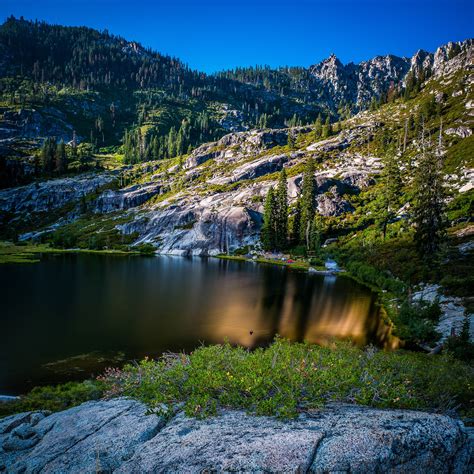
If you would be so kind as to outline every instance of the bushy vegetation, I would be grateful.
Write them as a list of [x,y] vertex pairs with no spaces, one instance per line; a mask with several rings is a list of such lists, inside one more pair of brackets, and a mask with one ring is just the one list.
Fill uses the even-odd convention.
[[359,349],[348,343],[336,343],[331,347],[322,347],[305,343],[293,343],[277,338],[271,346],[250,351],[227,344],[199,348],[191,354],[166,354],[158,361],[146,359],[137,364],[125,366],[123,370],[110,370],[100,379],[105,385],[108,396],[127,395],[142,400],[158,413],[168,413],[171,405],[182,401],[187,415],[202,417],[213,415],[222,407],[239,408],[258,415],[272,415],[284,418],[294,417],[300,410],[320,408],[330,402],[344,402],[388,408],[430,409],[448,411],[458,407],[463,413],[469,412],[474,379],[472,368],[447,356],[434,357],[419,353],[379,351],[373,348]]
[[71,382],[54,386],[35,387],[26,395],[17,400],[11,401],[4,403],[0,403],[0,417],[7,416],[16,413],[38,410],[60,411],[80,404],[86,401],[98,399],[103,395],[103,388],[100,382],[92,380],[88,380],[83,382]]
[[436,343],[439,339],[441,335],[435,330],[435,326],[439,321],[441,313],[438,303],[427,305],[422,303],[418,304],[411,304],[406,300],[401,306],[399,310],[392,318],[395,325],[395,334],[403,340],[407,347],[415,347],[420,344],[425,343]]

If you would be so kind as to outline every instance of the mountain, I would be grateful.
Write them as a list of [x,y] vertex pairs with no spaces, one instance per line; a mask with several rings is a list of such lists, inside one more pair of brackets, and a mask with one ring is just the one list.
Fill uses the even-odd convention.
[[[275,70],[267,67],[241,68],[219,74],[224,77],[273,91],[285,92],[289,95],[324,104],[325,108],[340,116],[346,105],[353,111],[359,111],[368,108],[373,99],[379,99],[391,91],[400,93],[405,87],[408,80],[418,80],[422,82],[431,75],[440,73],[448,61],[461,53],[472,50],[472,39],[455,43],[451,42],[438,48],[434,54],[420,50],[411,58],[401,58],[393,55],[379,56],[359,64],[350,63],[345,65],[333,54],[328,58],[308,68],[282,68]],[[471,57],[466,56],[464,66],[470,65]]]
[[[455,56],[451,52],[453,45],[439,49],[434,55],[417,53],[414,60],[402,62],[393,58],[378,58],[358,66],[343,66],[334,56],[310,70],[335,94],[348,91],[343,82],[358,77],[354,94],[362,95],[365,87],[376,90],[383,71],[399,71],[404,63],[405,77],[420,66],[431,68],[431,74],[403,97],[392,97],[388,103],[336,123],[332,133],[318,134],[314,125],[275,129],[267,128],[229,133],[214,141],[200,145],[189,153],[174,158],[149,161],[121,167],[119,163],[99,176],[94,172],[76,178],[71,175],[5,191],[0,194],[0,208],[6,216],[23,215],[27,211],[47,217],[40,229],[32,218],[16,220],[20,238],[53,234],[53,240],[62,246],[65,242],[62,227],[48,227],[73,202],[80,201],[81,195],[90,195],[86,209],[93,214],[87,218],[116,237],[138,244],[150,242],[164,253],[214,254],[258,244],[264,200],[268,190],[276,184],[276,173],[285,168],[288,175],[290,205],[294,204],[301,188],[303,163],[312,158],[317,162],[317,209],[324,218],[337,219],[338,233],[346,233],[353,228],[354,215],[363,222],[371,222],[359,215],[365,210],[370,213],[371,191],[383,167],[383,155],[397,147],[407,189],[407,200],[414,158],[418,151],[421,122],[434,135],[441,133],[446,149],[445,170],[450,176],[453,193],[470,192],[473,177],[472,96],[472,41],[465,41]],[[73,245],[84,245],[79,207],[60,222],[65,224]],[[362,207],[359,196],[366,193],[370,198]],[[296,141],[291,146],[289,136]],[[404,152],[399,151],[403,140]],[[119,224],[114,218],[120,214]]]
[[332,121],[349,118],[352,114],[381,102],[392,100],[409,89],[414,89],[432,74],[436,75],[455,55],[470,60],[464,53],[472,49],[472,40],[442,46],[433,54],[420,51],[411,59],[392,56],[378,57],[360,64],[343,65],[334,55],[318,64],[307,68],[298,67],[271,69],[267,67],[243,68],[211,75],[192,70],[181,61],[145,48],[136,42],[85,27],[67,27],[9,17],[0,28],[0,114],[3,125],[0,130],[0,167],[4,172],[0,180],[0,187],[26,183],[36,176],[45,176],[52,171],[39,164],[38,150],[46,138],[53,137],[59,142],[82,144],[81,159],[74,160],[74,169],[85,170],[102,165],[93,152],[121,153],[128,164],[183,155],[203,143],[221,138],[227,133],[249,130],[257,127],[279,128],[313,123],[319,115]]

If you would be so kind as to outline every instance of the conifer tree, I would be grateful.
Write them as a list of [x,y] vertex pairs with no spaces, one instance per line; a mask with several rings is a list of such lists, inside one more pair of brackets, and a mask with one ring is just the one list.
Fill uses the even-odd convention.
[[319,114],[315,122],[314,129],[314,134],[316,139],[317,139],[321,138],[322,134],[322,121],[321,114]]
[[66,172],[67,170],[67,163],[66,148],[64,143],[61,139],[61,141],[57,146],[55,154],[55,169],[58,174],[62,174]]
[[330,122],[330,119],[329,114],[326,118],[325,124],[324,125],[322,129],[322,136],[323,138],[327,138],[332,135],[332,126]]
[[49,137],[44,141],[42,146],[40,160],[43,172],[47,173],[51,173],[55,168],[56,143],[56,139]]
[[287,177],[285,169],[282,169],[275,197],[275,206],[276,204],[275,215],[276,221],[274,226],[276,234],[275,239],[276,248],[280,250],[284,249],[287,245],[288,237],[288,202],[287,181]]
[[288,133],[287,144],[290,149],[294,149],[295,147],[295,139],[291,131],[288,131]]
[[270,188],[267,194],[264,209],[263,224],[261,232],[261,238],[264,249],[269,251],[275,250],[276,246],[275,217],[276,205],[276,201],[274,192],[273,188]]
[[308,243],[307,247],[309,251],[316,252],[318,251],[321,245],[321,225],[320,218],[316,213],[311,221],[309,233]]
[[386,236],[387,226],[390,221],[395,218],[396,214],[401,202],[402,188],[402,182],[400,170],[397,160],[397,156],[392,152],[388,153],[384,161],[384,168],[381,177],[382,184],[376,200],[376,223],[381,230],[384,240]]
[[446,226],[445,205],[445,193],[442,169],[442,154],[441,140],[436,150],[431,141],[425,139],[424,129],[422,135],[422,151],[418,158],[418,166],[416,170],[413,183],[414,190],[414,200],[412,204],[412,217],[415,228],[414,240],[421,255],[430,261],[434,259],[439,251],[443,240]]
[[314,174],[314,165],[313,160],[309,157],[303,176],[303,180],[301,194],[301,214],[300,235],[301,241],[305,242],[308,246],[310,226],[315,212],[315,204],[316,184]]
[[299,197],[296,202],[295,209],[292,222],[291,234],[291,238],[293,245],[297,245],[300,241],[301,229],[301,200]]

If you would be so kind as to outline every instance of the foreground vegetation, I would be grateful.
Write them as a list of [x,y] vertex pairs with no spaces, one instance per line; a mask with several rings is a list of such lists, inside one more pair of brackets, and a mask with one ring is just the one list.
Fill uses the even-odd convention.
[[292,343],[278,337],[271,346],[250,351],[241,347],[233,347],[229,344],[201,347],[190,354],[166,354],[159,360],[144,359],[140,363],[127,365],[122,369],[111,369],[96,380],[50,387],[37,388],[17,401],[0,404],[0,416],[23,411],[40,409],[61,410],[88,400],[103,397],[129,396],[145,402],[156,414],[170,414],[175,403],[184,403],[184,409],[189,416],[204,417],[216,414],[220,408],[242,409],[253,414],[291,418],[304,410],[319,409],[331,402],[342,402],[384,408],[432,410],[472,416],[472,394],[474,375],[472,367],[445,355],[437,357],[411,352],[384,352],[371,347],[360,349],[347,342],[338,342],[328,348],[306,343]]

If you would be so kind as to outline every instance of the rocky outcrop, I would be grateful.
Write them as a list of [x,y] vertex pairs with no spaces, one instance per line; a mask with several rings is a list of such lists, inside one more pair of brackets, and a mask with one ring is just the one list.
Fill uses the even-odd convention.
[[147,408],[139,402],[122,398],[105,401],[90,402],[59,413],[34,412],[11,416],[0,421],[0,471],[11,473],[56,472],[116,472],[120,473],[141,472],[336,472],[375,473],[382,472],[469,473],[470,448],[468,434],[462,423],[446,416],[413,411],[381,410],[351,406],[332,406],[321,411],[302,414],[296,420],[282,421],[267,417],[254,417],[239,411],[225,410],[218,416],[203,420],[188,418],[179,410],[167,420],[152,414],[147,416]]
[[[232,162],[243,157],[258,153],[272,148],[276,146],[282,146],[286,145],[288,137],[289,129],[266,129],[262,130],[254,130],[246,132],[229,133],[216,142],[208,143],[200,146],[193,151],[184,164],[184,168],[191,168],[199,165],[211,159],[218,161]],[[310,127],[300,127],[295,130],[297,132],[309,131]]]
[[70,178],[53,179],[35,183],[24,186],[2,190],[0,192],[0,211],[12,213],[23,213],[21,214],[47,212],[64,207],[67,204],[78,201],[83,197],[95,192],[117,180],[117,172],[110,172],[106,173],[89,173]]
[[422,286],[419,291],[412,294],[412,301],[416,304],[424,303],[429,304],[438,303],[441,311],[440,317],[436,329],[440,333],[441,337],[439,342],[443,343],[450,335],[460,335],[467,320],[470,339],[474,343],[474,314],[468,314],[461,298],[452,296],[443,295],[441,286],[436,284],[428,284]]
[[253,179],[282,170],[285,163],[287,163],[291,158],[287,155],[283,154],[281,155],[277,155],[261,158],[237,167],[231,173],[224,176],[214,178],[208,181],[210,184],[224,184],[231,183],[247,179]]
[[464,126],[460,126],[458,127],[454,127],[446,129],[444,133],[448,135],[454,135],[458,136],[462,138],[466,138],[472,135],[472,130],[469,128]]
[[105,190],[93,203],[95,213],[107,213],[120,210],[124,210],[140,206],[154,196],[160,193],[162,189],[162,185],[159,183],[152,183],[154,182],[141,185],[136,184],[119,190]]
[[50,107],[45,107],[39,110],[33,109],[8,110],[0,108],[0,113],[2,116],[2,125],[0,128],[0,140],[16,137],[35,139],[42,137],[53,136],[60,140],[67,142],[72,139],[73,131],[73,127],[67,122],[65,114],[56,108]]
[[255,245],[259,240],[259,232],[262,224],[261,203],[254,202],[254,198],[259,195],[263,197],[272,183],[255,183],[244,189],[223,193],[212,194],[207,196],[189,195],[176,196],[173,202],[165,201],[146,211],[136,215],[135,219],[128,223],[119,226],[119,230],[126,234],[138,233],[140,237],[136,243],[150,242],[156,245],[159,252],[168,254],[191,255],[214,255],[237,249],[247,245]]
[[317,211],[320,215],[328,217],[332,217],[341,215],[348,212],[352,212],[354,209],[351,204],[340,196],[336,186],[333,186],[328,192],[316,197],[317,203]]

